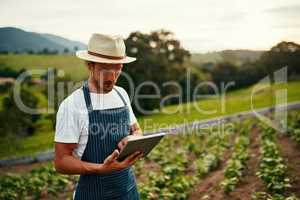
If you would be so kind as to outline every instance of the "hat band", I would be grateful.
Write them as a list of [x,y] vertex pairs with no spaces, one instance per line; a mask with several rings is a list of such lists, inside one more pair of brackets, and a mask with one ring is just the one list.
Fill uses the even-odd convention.
[[116,57],[118,56],[110,56],[97,53],[89,51],[88,50],[88,54],[99,57],[104,58],[115,60],[120,60],[125,58],[127,56]]

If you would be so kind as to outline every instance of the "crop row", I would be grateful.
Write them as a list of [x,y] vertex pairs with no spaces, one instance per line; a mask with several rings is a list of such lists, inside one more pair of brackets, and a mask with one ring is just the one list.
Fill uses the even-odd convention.
[[233,147],[233,151],[231,159],[229,160],[228,161],[224,171],[224,179],[221,183],[221,185],[225,193],[229,193],[233,191],[239,182],[242,177],[243,172],[246,166],[246,162],[249,158],[249,154],[248,149],[250,142],[249,135],[250,137],[250,129],[246,128],[247,127],[242,127],[239,132],[239,136],[236,139],[235,143]]
[[256,174],[266,183],[267,192],[258,192],[253,195],[253,199],[257,199],[280,200],[293,200],[297,199],[295,196],[285,197],[284,193],[291,187],[290,180],[287,173],[288,172],[287,167],[284,162],[280,154],[279,148],[276,142],[276,136],[277,132],[273,129],[262,125],[261,128],[261,158],[259,170]]

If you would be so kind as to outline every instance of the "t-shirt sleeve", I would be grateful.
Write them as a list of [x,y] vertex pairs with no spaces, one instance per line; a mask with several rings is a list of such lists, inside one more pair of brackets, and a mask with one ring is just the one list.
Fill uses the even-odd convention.
[[60,104],[56,117],[55,137],[54,141],[56,142],[69,143],[78,143],[79,141],[80,131],[78,123],[79,120],[76,117],[75,110],[72,106],[71,102],[66,99]]
[[137,122],[137,120],[132,108],[131,104],[130,99],[126,91],[126,89],[125,91],[122,87],[121,89],[121,93],[123,97],[124,97],[129,109],[129,115],[130,121],[130,125],[132,125]]

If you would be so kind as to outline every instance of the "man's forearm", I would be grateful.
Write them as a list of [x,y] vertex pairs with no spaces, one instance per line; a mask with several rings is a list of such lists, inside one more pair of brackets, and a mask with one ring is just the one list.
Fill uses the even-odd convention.
[[101,173],[105,173],[106,171],[106,169],[104,165],[102,164],[93,163],[82,161],[78,159],[77,159],[71,155],[66,155],[61,158],[57,159],[55,159],[55,166],[56,170],[60,173],[67,174],[84,174]]

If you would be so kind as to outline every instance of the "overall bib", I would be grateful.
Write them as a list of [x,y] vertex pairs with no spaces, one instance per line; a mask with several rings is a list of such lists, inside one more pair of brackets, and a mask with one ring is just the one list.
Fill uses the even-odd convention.
[[[82,88],[84,93],[85,102],[87,107],[89,120],[88,135],[88,141],[81,160],[94,163],[103,163],[105,159],[117,148],[119,141],[128,135],[130,126],[129,123],[129,111],[126,102],[118,90],[114,88],[124,103],[123,107],[100,110],[93,110],[87,81],[85,81]],[[119,200],[138,200],[140,199],[135,180],[135,176],[131,167],[119,171],[115,171],[108,174],[95,174],[81,175],[77,184],[74,200],[110,200],[112,199]]]

